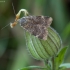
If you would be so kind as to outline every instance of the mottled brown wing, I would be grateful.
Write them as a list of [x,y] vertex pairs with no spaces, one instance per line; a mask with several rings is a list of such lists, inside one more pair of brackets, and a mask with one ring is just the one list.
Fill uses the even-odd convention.
[[48,31],[48,27],[49,27],[52,21],[52,18],[51,17],[43,16],[26,16],[28,17],[24,17],[20,19],[20,23],[23,28],[35,36],[41,39],[47,40]]

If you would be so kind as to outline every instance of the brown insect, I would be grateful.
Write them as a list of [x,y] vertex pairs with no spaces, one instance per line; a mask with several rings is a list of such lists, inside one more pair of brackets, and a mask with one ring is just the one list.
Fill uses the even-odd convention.
[[[41,39],[46,40],[47,40],[48,32],[48,28],[51,24],[52,22],[52,18],[51,17],[43,16],[31,16],[27,14],[29,13],[24,9],[21,9],[17,15],[16,16],[15,22],[10,24],[11,28],[13,28],[17,23],[21,23],[20,24],[25,30],[29,32],[33,35]],[[25,14],[26,15],[28,15],[23,17],[19,19],[21,12],[22,10]]]

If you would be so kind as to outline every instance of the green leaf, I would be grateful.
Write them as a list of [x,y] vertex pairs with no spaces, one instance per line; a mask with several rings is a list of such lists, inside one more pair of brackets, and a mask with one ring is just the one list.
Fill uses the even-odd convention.
[[23,68],[18,70],[23,70],[34,69],[47,69],[47,68],[39,66],[30,66],[26,67]]
[[58,67],[63,67],[70,68],[70,63],[65,63],[63,64],[62,64]]
[[57,70],[59,66],[62,62],[64,58],[64,57],[67,47],[62,48],[61,50],[55,59],[55,64]]
[[66,70],[66,67],[62,66],[64,67],[59,67],[59,69],[57,70]]
[[70,35],[70,22],[69,22],[64,29],[64,32],[63,30],[62,36],[64,40],[68,39],[68,38]]

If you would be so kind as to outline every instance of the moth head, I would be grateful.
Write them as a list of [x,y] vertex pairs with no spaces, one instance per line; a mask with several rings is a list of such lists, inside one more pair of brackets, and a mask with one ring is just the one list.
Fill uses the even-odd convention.
[[17,25],[18,22],[16,21],[12,23],[10,23],[10,27],[12,28]]

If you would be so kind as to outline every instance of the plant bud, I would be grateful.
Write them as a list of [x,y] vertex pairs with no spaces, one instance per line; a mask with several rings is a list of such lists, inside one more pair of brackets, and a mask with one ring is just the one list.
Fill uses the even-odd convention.
[[48,59],[52,57],[56,56],[61,47],[61,43],[62,45],[61,40],[61,39],[59,35],[53,28],[49,27],[48,28],[48,33],[47,40],[40,39],[37,37],[26,31],[25,30],[26,36],[26,41],[27,47],[31,55],[35,58],[39,60],[46,59]]

